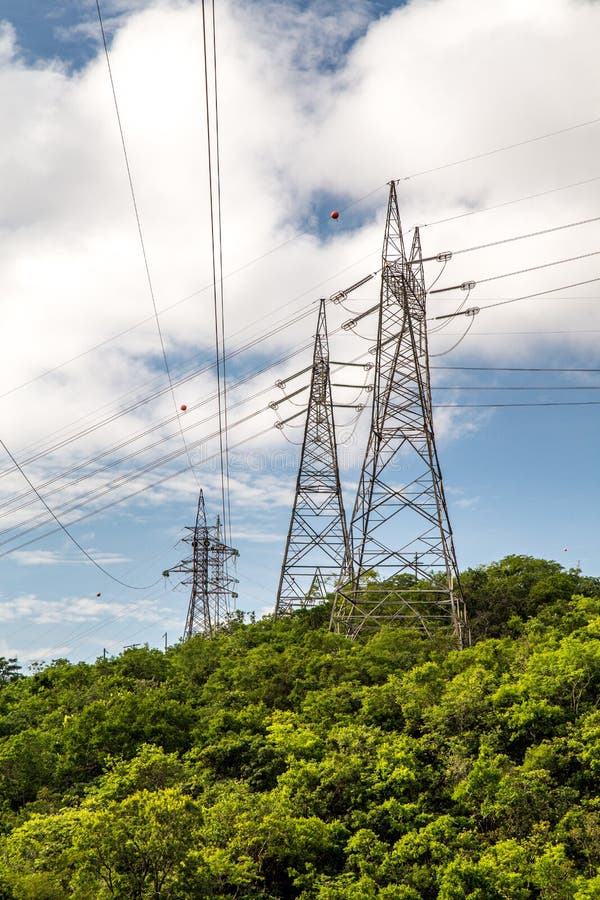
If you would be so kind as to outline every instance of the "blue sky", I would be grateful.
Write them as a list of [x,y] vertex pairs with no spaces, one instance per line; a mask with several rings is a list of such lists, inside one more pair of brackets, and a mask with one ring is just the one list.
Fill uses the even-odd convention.
[[[0,436],[77,540],[116,579],[142,589],[125,588],[92,566],[61,533],[42,523],[47,514],[5,458],[0,469],[0,655],[17,655],[25,662],[62,656],[90,659],[133,642],[176,641],[183,630],[188,595],[159,576],[185,552],[178,540],[194,515],[198,483],[204,487],[211,517],[218,511],[211,290],[199,6],[191,2],[106,3],[113,70],[152,279],[178,405],[189,407],[179,418],[195,464],[195,477],[188,471],[160,353],[93,2],[3,4],[0,40],[0,101],[6,138],[0,161],[0,293],[3,310]],[[297,450],[273,426],[274,381],[308,365],[317,302],[378,267],[388,181],[397,177],[404,226],[422,225],[423,251],[459,250],[600,215],[599,124],[576,126],[599,117],[594,40],[600,7],[568,1],[487,4],[466,0],[408,3],[229,3],[218,5],[225,290],[228,350],[246,347],[229,361],[230,421],[255,416],[231,429],[233,530],[239,557],[239,608],[264,613],[273,603],[295,476]],[[600,399],[599,373],[500,369],[600,369],[597,256],[492,281],[483,279],[597,252],[600,227],[592,223],[458,256],[442,274],[436,263],[427,272],[439,287],[477,280],[468,304],[481,306],[553,289],[539,298],[482,310],[467,337],[448,353],[464,331],[460,319],[431,338],[438,444],[460,567],[482,564],[510,553],[529,553],[598,574],[598,406],[489,407],[491,403],[585,402]],[[332,356],[349,359],[365,353],[373,339],[373,321],[357,336],[336,332],[350,313],[329,303]],[[347,508],[351,506],[368,416],[364,413],[350,445],[342,447]],[[427,174],[421,172],[562,129],[564,133]],[[347,301],[349,310],[360,312],[376,300],[375,280]],[[451,311],[463,294],[430,295],[431,313]],[[354,428],[351,414],[338,422],[343,436]],[[337,223],[328,218],[332,207],[343,210]]]

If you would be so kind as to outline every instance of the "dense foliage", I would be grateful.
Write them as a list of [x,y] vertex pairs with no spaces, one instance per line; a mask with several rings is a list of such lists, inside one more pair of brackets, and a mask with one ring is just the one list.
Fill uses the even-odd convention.
[[600,642],[600,583],[542,560],[510,556],[499,563],[466,572],[463,578],[476,640],[473,647],[458,653],[444,633],[428,640],[418,630],[390,629],[353,643],[326,630],[327,609],[315,609],[280,621],[234,622],[213,642],[197,638],[164,654],[146,647],[89,666],[59,660],[24,678],[12,659],[0,663],[0,898],[241,898],[300,898],[304,900],[530,900],[589,900],[600,897]]

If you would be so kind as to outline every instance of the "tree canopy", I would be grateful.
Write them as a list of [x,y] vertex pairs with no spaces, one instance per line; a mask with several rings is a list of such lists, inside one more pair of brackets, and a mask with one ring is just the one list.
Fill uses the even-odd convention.
[[25,677],[14,659],[0,661],[0,900],[71,898],[173,898],[341,900],[587,900],[600,897],[600,581],[543,560],[514,556],[462,574],[475,639],[472,647],[459,652],[443,629],[429,637],[417,629],[388,628],[353,642],[327,631],[328,607],[315,608],[280,619],[234,620],[213,639],[194,638],[165,652],[139,647],[91,665],[57,660]]

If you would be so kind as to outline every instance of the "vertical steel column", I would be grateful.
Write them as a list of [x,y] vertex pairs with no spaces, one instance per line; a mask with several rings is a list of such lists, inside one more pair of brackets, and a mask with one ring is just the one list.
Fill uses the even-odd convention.
[[199,494],[195,523],[193,527],[186,527],[183,542],[191,545],[191,557],[172,567],[169,571],[187,575],[181,583],[190,586],[190,596],[183,638],[187,640],[199,633],[211,638],[233,611],[237,594],[234,589],[238,581],[229,572],[228,564],[238,555],[238,551],[227,546],[221,539],[221,526],[219,517],[215,526],[207,526],[203,490]]
[[315,338],[310,392],[294,501],[279,583],[275,611],[276,616],[322,602],[327,599],[327,593],[335,590],[349,545],[340,481],[330,380],[328,341],[325,308],[325,300],[321,299]]
[[395,187],[391,182],[384,242],[371,428],[350,527],[350,548],[332,612],[332,628],[352,636],[394,621],[414,622],[428,631],[434,621],[452,623],[460,648],[468,641],[465,612],[439,462],[434,438],[426,325],[426,295],[419,230],[415,229],[410,255],[406,256]]

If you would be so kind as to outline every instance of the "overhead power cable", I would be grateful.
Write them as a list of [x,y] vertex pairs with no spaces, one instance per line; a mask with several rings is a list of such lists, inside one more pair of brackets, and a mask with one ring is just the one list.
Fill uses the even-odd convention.
[[[566,330],[543,330],[538,329],[526,331],[495,331],[491,332],[477,331],[475,336],[478,338],[483,337],[520,336],[542,336],[577,335],[585,335],[600,334],[600,330],[588,329]],[[457,336],[458,332],[446,332],[444,336]]]
[[[126,484],[165,464],[173,461],[184,452],[178,450],[154,459],[144,466],[139,466],[134,472],[118,476],[107,483],[87,493],[71,499],[68,504],[60,509],[61,515],[65,516],[77,511],[86,505],[115,490],[120,489]],[[0,542],[0,546],[5,545],[22,536],[22,528],[32,531],[47,524],[43,521],[36,521],[37,516],[15,526],[8,527],[0,531],[0,536],[9,534],[14,531],[21,529],[21,535],[17,534]],[[233,423],[230,427],[234,427],[250,420],[256,416],[271,409],[270,403],[267,408],[262,408]],[[198,439],[191,446],[191,450],[206,444],[218,436],[218,431]],[[236,406],[257,398],[273,388],[269,385],[255,393],[252,397],[246,397],[235,404]],[[89,477],[95,476],[98,472],[93,472],[70,483],[67,487],[72,487]],[[31,505],[31,501],[20,504],[17,508],[13,508],[10,512],[14,513]],[[348,363],[334,363],[334,365],[342,369]],[[295,351],[292,356],[309,348],[311,344],[307,344],[301,351]],[[202,424],[213,420],[211,416],[197,424]],[[135,451],[129,458],[133,457],[147,448],[142,448],[142,451]],[[61,487],[51,492],[54,493],[65,488]],[[210,459],[218,458],[218,454],[214,454]],[[269,365],[265,367],[265,371],[274,366]],[[285,356],[279,363],[285,362],[287,358]],[[159,441],[152,446],[157,446],[163,442]],[[341,329],[337,328],[332,333],[336,333]],[[128,459],[124,459],[116,462],[122,462]],[[112,463],[105,468],[111,468]],[[13,498],[12,503],[17,498]],[[338,371],[337,367],[334,371]]]
[[435,408],[470,408],[525,407],[562,407],[591,406],[600,405],[600,401],[542,401],[538,402],[525,402],[503,403],[485,403],[435,404]]
[[600,281],[600,276],[594,278],[553,288],[538,292],[510,299],[495,302],[483,305],[480,308],[481,311],[506,305],[542,296],[559,291],[598,282]]
[[[75,487],[91,478],[95,478],[111,469],[124,464],[170,441],[175,435],[170,435],[166,438],[160,439],[149,445],[144,446],[119,459],[112,460],[100,468],[90,472],[86,470],[95,462],[107,455],[106,451],[69,469],[47,480],[41,487],[45,488],[63,480],[71,474],[84,470],[84,474],[78,476],[65,484],[61,484],[48,492],[46,497]],[[136,470],[133,476],[125,474],[117,476],[108,483],[97,489],[103,493],[121,486],[123,482],[173,460],[180,453],[172,451],[166,455],[153,460]],[[29,492],[11,498],[0,503],[0,519],[15,514],[31,505],[33,501],[28,499]],[[241,406],[256,399],[272,389],[270,385],[237,401],[231,408]],[[70,499],[71,505],[63,511],[70,512],[87,501],[89,502],[89,495],[83,495]],[[0,531],[0,536],[35,521],[35,517],[27,521]],[[214,417],[211,415],[189,427],[196,428],[213,421]],[[218,436],[218,431],[195,442],[194,446]],[[125,442],[120,446],[128,446],[129,442]]]
[[[0,399],[18,391],[55,372],[118,339],[149,322],[154,322],[154,316],[150,316],[135,323],[129,327],[90,347],[78,354],[60,363],[22,383],[14,386],[0,395]],[[323,285],[379,252],[376,250],[364,256],[317,283],[301,293],[286,301],[286,306],[314,292]],[[280,324],[275,330],[257,338],[249,344],[242,345],[227,354],[228,361],[248,349],[282,330],[293,325],[297,319],[287,319],[280,320]],[[209,284],[167,306],[161,308],[158,313],[164,313],[212,288],[212,284]],[[257,325],[265,319],[270,317],[273,313],[266,313],[258,319],[253,321],[247,326],[235,332],[233,336],[244,334],[251,327]],[[256,260],[252,260],[225,275],[223,279],[229,278],[251,265]],[[308,305],[302,307],[306,315],[310,314],[314,305],[312,300]],[[211,364],[202,371],[209,370]],[[371,274],[366,280],[371,279]]]
[[[126,483],[164,464],[172,461],[181,454],[177,451],[172,451],[165,455],[154,459],[131,474],[120,475],[88,494],[82,494],[69,500],[68,505],[60,509],[61,514],[66,515],[95,500],[100,496],[120,488]],[[51,489],[49,496],[74,487],[81,483],[128,461],[171,440],[173,435],[167,437],[134,451],[121,459],[112,460],[100,469],[80,475],[67,484]],[[112,451],[124,448],[135,441],[123,441],[122,443],[48,479],[41,487],[47,487],[79,471],[86,469]],[[0,504],[0,519],[15,514],[31,505],[35,501],[27,499],[28,493],[13,496]],[[249,379],[263,374],[276,366],[280,366],[311,347],[309,343],[282,357],[265,365],[250,376],[246,375],[237,382],[238,387],[248,383]],[[1,536],[25,527],[36,528],[46,523],[36,523],[36,516],[28,520],[0,531]],[[271,390],[273,386],[269,385],[249,396],[245,396],[234,404],[235,408],[256,399]],[[193,443],[192,449],[217,437],[218,431],[199,439]],[[196,428],[213,420],[213,416],[209,416],[189,427]],[[355,361],[348,363],[333,363],[335,372],[347,365],[358,365]],[[206,404],[214,398],[208,396],[198,406]],[[152,432],[152,428],[142,433],[141,437]],[[330,333],[334,334],[340,331],[339,327]],[[270,404],[268,408],[272,409],[274,405]],[[16,538],[8,538],[9,542]]]
[[[163,394],[165,390],[161,390],[148,397],[139,400],[98,423],[94,423],[78,433],[65,438],[59,443],[50,448],[46,447],[25,462],[33,461],[89,433],[140,406],[144,403]],[[304,306],[297,314],[282,321],[267,332],[236,348],[233,352],[229,354],[229,358],[236,356],[270,338],[279,332],[294,325],[311,313],[313,306],[312,302]],[[193,377],[207,371],[211,368],[211,363],[196,371],[192,371],[177,383],[183,383]],[[273,363],[273,365],[282,363],[296,355],[306,348],[299,348],[287,357]],[[246,375],[246,378],[255,376],[268,369],[271,365],[267,365],[250,376]],[[155,429],[162,424],[168,424],[174,420],[171,418],[155,425]],[[135,437],[141,437],[154,429],[148,429]],[[347,269],[352,267],[353,264],[339,271],[338,275]],[[119,449],[125,444],[121,443],[113,449]],[[372,254],[367,254],[366,258]],[[213,398],[204,398],[208,400]]]
[[[120,503],[130,499],[175,477],[184,473],[187,469],[180,469],[174,472],[168,473],[150,484],[147,484],[125,496],[120,497],[101,507],[93,510],[80,516],[70,524],[81,521],[105,511]],[[44,538],[51,534],[55,533],[56,529],[32,538],[31,539],[12,548],[1,555],[5,555]],[[243,439],[234,446],[237,447],[251,440],[271,431],[271,426],[256,434],[247,439]],[[560,404],[555,403],[550,405],[593,405],[595,401],[587,401],[589,402],[574,404],[572,403]],[[265,410],[261,409],[234,424],[240,424],[248,418],[252,418]],[[215,458],[218,454],[213,454],[205,460],[207,462]],[[445,369],[454,367],[440,366],[435,366],[431,368]],[[453,407],[466,406],[466,404],[452,404]],[[490,404],[475,404],[479,406],[485,406]],[[470,367],[456,367],[468,369]],[[478,369],[482,367],[472,367]],[[206,441],[211,438],[205,438]],[[173,455],[181,455],[179,453]]]
[[[217,67],[214,0],[212,0],[212,18],[213,86],[214,98],[216,186],[213,182],[213,154],[212,119],[208,62],[208,48],[205,0],[201,0],[206,129],[210,222],[211,256],[213,283],[213,302],[215,345],[215,360],[217,383],[217,395],[220,455],[219,460],[220,470],[223,525],[227,541],[231,544],[230,535],[230,514],[229,469],[227,439],[227,393],[226,384],[224,300],[223,290],[221,206],[220,168],[219,155]],[[217,283],[221,289],[218,297]]]
[[548,234],[600,221],[600,216],[597,216],[565,224],[506,238],[493,241],[479,245],[461,249],[453,252],[453,256],[476,251],[493,247],[508,243]]
[[595,118],[560,129],[486,151],[423,170],[395,179],[398,182],[430,174],[480,159],[521,147],[526,145],[544,140],[579,129],[595,125],[600,123],[600,117]]
[[[164,458],[157,463],[155,460],[154,467],[156,466],[156,465],[161,463],[164,462]],[[555,289],[558,290],[560,290],[560,288]]]
[[587,185],[600,180],[600,174],[591,178],[565,185],[560,186],[487,206],[474,209],[420,225],[421,229],[438,225],[443,224],[474,215],[502,208],[507,206],[550,195],[551,194],[578,187]]
[[435,294],[467,288],[471,290],[478,285],[510,277],[544,269],[571,262],[592,257],[600,254],[600,249],[568,258],[558,260],[505,273],[459,284],[443,288],[431,289],[427,292],[430,294]]
[[[106,36],[100,4],[100,0],[96,0],[96,6],[111,89],[130,192],[136,221],[139,240],[150,298],[152,303],[154,317],[160,344],[163,362],[176,412],[178,409],[163,336],[149,263],[136,196],[133,179],[119,107]],[[186,451],[190,469],[193,473],[193,465],[188,451],[180,421],[178,416],[182,441]]]
[[[180,477],[188,472],[189,468],[185,466],[164,475],[152,482],[144,485],[128,494],[111,501],[103,506],[83,514],[72,520],[69,524],[71,526],[106,511],[123,502],[130,500],[175,478]],[[60,529],[57,527],[36,536],[18,545],[0,553],[0,558],[6,556],[31,544],[57,533]],[[259,432],[232,445],[230,449],[235,449],[249,442],[272,432],[272,426],[270,425]],[[240,424],[266,411],[262,409],[233,424]],[[218,459],[218,452],[205,457],[203,464]],[[181,450],[176,455],[180,455],[185,451]],[[198,445],[204,441],[197,441]]]
[[433,365],[432,369],[460,371],[524,372],[553,372],[566,373],[600,373],[600,368],[595,368],[579,367],[575,368],[571,367],[509,367],[487,366],[455,366]]
[[[62,448],[112,422],[124,415],[128,414],[146,403],[163,395],[169,387],[156,391],[150,395],[139,399],[98,422],[92,423],[76,433],[67,436],[51,446],[46,445],[24,460],[25,465],[33,462],[52,452]],[[267,332],[238,347],[228,355],[229,360],[269,339],[281,331],[294,325],[313,312],[314,303],[312,301],[293,316],[281,321]],[[145,436],[157,429],[174,422],[174,416],[161,421],[124,441],[107,449],[90,461],[93,461],[113,451],[118,451],[129,443]],[[274,366],[283,364],[305,350],[307,347],[300,347],[291,353],[262,367],[257,371],[244,375],[244,381],[258,376]],[[195,370],[191,370],[178,379],[177,384],[182,384],[210,370],[212,363]],[[214,396],[208,396],[203,399],[201,405],[212,400]],[[336,292],[330,299],[336,302],[340,292]],[[356,288],[358,284],[354,284],[343,293],[347,293]],[[341,274],[353,265],[345,267],[335,275]],[[0,472],[0,477],[9,474],[11,470]],[[373,276],[369,275],[362,283]],[[367,254],[366,258],[372,254]]]
[[221,333],[221,349],[223,373],[223,410],[227,509],[227,517],[224,521],[224,531],[227,537],[227,541],[230,547],[232,543],[231,532],[231,504],[228,433],[227,365],[224,290],[223,259],[221,173],[220,156],[219,107],[217,64],[217,53],[215,0],[211,1],[212,16],[214,92],[215,124],[215,139],[217,174],[217,202],[218,224],[219,267],[220,309]]
[[61,521],[45,500],[21,466],[4,441],[0,438],[0,444],[31,489],[60,529],[80,552],[84,556],[100,571],[111,580],[126,588],[134,590],[147,590],[154,586],[157,582],[143,586],[137,586],[126,583],[115,576],[103,566],[82,546]]
[[[102,348],[149,322],[155,322],[155,316],[153,315],[135,323],[122,331],[116,333],[57,365],[0,394],[0,399],[26,387],[97,350]],[[473,215],[497,208],[570,188],[588,184],[600,179],[600,175],[593,178],[507,201],[493,206],[468,211],[454,216],[424,224],[420,226],[422,228],[444,223],[455,219]],[[247,261],[223,276],[224,279],[231,278],[285,246],[297,238],[311,232],[299,232],[290,238],[259,255]],[[159,313],[163,314],[192,299],[207,290],[212,289],[212,282],[160,309]],[[349,208],[382,189],[386,185],[382,185],[343,208]],[[309,293],[336,275],[314,286],[304,293]],[[455,253],[467,252],[465,249]],[[342,270],[335,274],[341,274]]]
[[595,391],[600,390],[600,385],[579,385],[575,386],[571,385],[510,385],[506,386],[492,385],[432,385],[432,390],[454,390],[461,391],[465,390],[486,391]]

